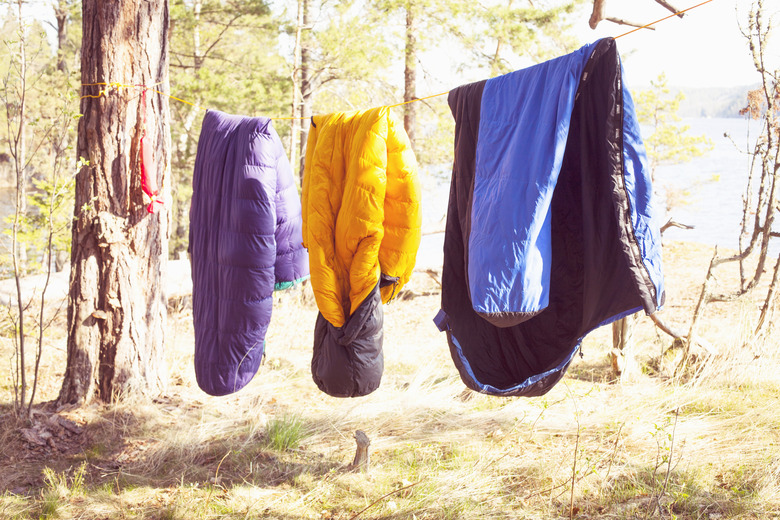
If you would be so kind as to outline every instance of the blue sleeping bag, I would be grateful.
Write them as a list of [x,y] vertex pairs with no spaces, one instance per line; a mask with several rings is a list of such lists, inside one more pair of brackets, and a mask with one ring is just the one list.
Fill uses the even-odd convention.
[[447,331],[452,357],[466,385],[477,391],[499,395],[539,395],[548,391],[563,375],[585,334],[598,326],[642,309],[651,314],[664,302],[659,226],[652,208],[650,173],[630,94],[622,82],[622,68],[614,40],[604,39],[559,58],[493,79],[462,86],[450,92],[449,103],[456,122],[454,162],[444,248],[442,309],[435,322]]

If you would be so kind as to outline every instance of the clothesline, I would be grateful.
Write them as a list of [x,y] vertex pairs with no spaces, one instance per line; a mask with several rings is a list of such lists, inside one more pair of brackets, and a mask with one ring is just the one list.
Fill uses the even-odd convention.
[[[207,111],[208,109],[197,104],[152,88],[164,82],[162,81],[152,85],[131,85],[114,82],[100,82],[96,83],[82,84],[82,87],[93,86],[106,86],[107,88],[100,90],[97,95],[84,95],[80,98],[99,98],[108,93],[111,88],[121,89],[122,88],[141,88],[170,98],[202,110]],[[614,37],[615,40],[651,26],[689,11],[713,1],[714,0],[706,0],[700,3],[636,28]],[[449,94],[449,90],[444,92],[410,100],[387,106],[390,108],[398,107],[415,102],[433,98]],[[308,119],[308,117],[272,117],[271,120],[299,120]]]

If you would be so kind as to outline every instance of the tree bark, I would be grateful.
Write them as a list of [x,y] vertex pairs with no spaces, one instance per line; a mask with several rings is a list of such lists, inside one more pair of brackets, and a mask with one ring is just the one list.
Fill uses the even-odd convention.
[[[95,398],[105,401],[136,393],[156,395],[163,387],[163,347],[166,318],[166,300],[163,289],[168,251],[168,205],[156,205],[157,213],[149,214],[146,210],[141,187],[139,148],[145,125],[146,137],[153,145],[158,184],[167,187],[162,177],[170,162],[170,141],[168,97],[149,91],[144,96],[141,88],[111,90],[100,98],[82,98],[77,147],[79,156],[89,161],[77,174],[72,242],[70,286],[68,309],[68,347],[66,373],[59,397],[59,404],[84,404]],[[126,0],[122,2],[83,0],[82,84],[117,82],[130,85],[154,85],[168,79],[168,48],[169,10],[167,0]],[[95,94],[100,87],[84,86],[85,93]]]
[[593,7],[591,16],[589,20],[589,25],[591,29],[596,29],[597,25],[606,17],[605,12],[606,12],[605,8],[606,0],[593,0]]
[[[408,102],[417,98],[416,93],[416,46],[415,23],[415,6],[413,0],[408,0],[406,7],[406,34],[405,57],[404,84],[404,101]],[[404,105],[404,127],[408,136],[413,149],[416,149],[416,135],[415,131],[416,123],[416,103],[408,103]]]

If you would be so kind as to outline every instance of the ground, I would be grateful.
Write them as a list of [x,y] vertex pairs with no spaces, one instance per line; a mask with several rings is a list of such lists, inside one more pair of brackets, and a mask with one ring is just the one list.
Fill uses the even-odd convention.
[[[311,340],[317,310],[308,287],[277,293],[265,364],[248,387],[230,397],[209,397],[194,384],[192,319],[186,298],[172,301],[167,342],[169,386],[163,396],[59,410],[54,405],[64,366],[65,344],[61,327],[48,336],[32,423],[16,420],[11,413],[13,394],[8,370],[0,375],[0,518],[169,519],[211,518],[332,519],[465,519],[630,518],[751,519],[780,518],[780,416],[775,412],[780,392],[776,330],[755,341],[750,337],[766,290],[732,303],[707,305],[700,321],[699,336],[714,352],[701,351],[692,380],[672,380],[671,355],[661,356],[673,341],[642,316],[635,336],[642,373],[633,380],[616,384],[610,368],[611,330],[607,327],[591,332],[565,378],[547,395],[537,398],[497,398],[466,391],[450,360],[445,337],[431,323],[441,301],[436,274],[418,272],[398,299],[385,307],[385,372],[380,389],[363,399],[334,399],[320,392],[310,378]],[[663,248],[668,301],[661,315],[672,327],[686,331],[713,251],[709,246],[672,242]],[[351,469],[357,429],[371,439],[369,470],[364,472]],[[735,282],[736,270],[726,270],[717,279],[724,288]],[[0,359],[11,359],[12,342],[2,339]]]

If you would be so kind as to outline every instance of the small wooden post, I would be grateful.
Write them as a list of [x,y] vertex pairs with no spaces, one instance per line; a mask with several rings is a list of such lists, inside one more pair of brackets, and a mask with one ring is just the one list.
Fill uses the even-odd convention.
[[634,355],[634,351],[635,347],[633,339],[633,335],[637,318],[637,314],[632,314],[612,323],[613,337],[613,348],[610,354],[613,374],[620,382],[624,382],[636,377],[641,371]]
[[359,468],[364,472],[367,472],[369,468],[370,457],[369,452],[370,439],[362,430],[356,430],[354,437],[356,441],[356,450],[355,457],[349,468],[355,470]]

